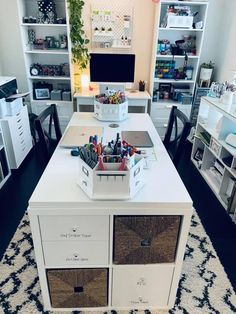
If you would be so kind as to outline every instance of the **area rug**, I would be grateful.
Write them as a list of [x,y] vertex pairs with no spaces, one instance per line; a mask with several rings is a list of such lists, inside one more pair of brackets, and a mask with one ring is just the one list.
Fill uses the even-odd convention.
[[[161,314],[165,313],[174,314],[229,314],[236,313],[236,296],[209,238],[204,230],[197,213],[193,214],[190,231],[186,248],[185,257],[175,305],[169,312],[163,311],[139,311],[140,313],[149,314]],[[0,264],[0,313],[9,314],[17,313],[26,314],[42,313],[46,314],[57,313],[43,311],[43,306],[34,252],[28,216],[29,215],[25,214]],[[113,314],[128,313],[133,314],[138,312],[136,309],[129,312],[122,311],[116,312],[114,308]],[[80,312],[71,312],[75,314]]]

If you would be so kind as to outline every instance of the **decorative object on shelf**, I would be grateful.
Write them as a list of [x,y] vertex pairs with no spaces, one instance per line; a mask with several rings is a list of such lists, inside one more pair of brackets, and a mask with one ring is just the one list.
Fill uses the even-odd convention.
[[200,70],[199,83],[200,87],[210,87],[211,79],[213,71],[215,65],[211,61],[208,63],[203,63],[201,66]]
[[196,153],[194,155],[194,159],[197,161],[202,161],[203,157],[203,153],[204,153],[203,149],[198,148],[196,151]]
[[170,83],[160,83],[159,86],[159,99],[166,99],[166,100],[171,98],[171,96],[172,84]]
[[32,64],[30,67],[30,74],[33,76],[53,76],[64,77],[68,77],[70,76],[69,65],[68,63],[62,63],[64,64],[56,65],[50,65]]
[[231,146],[235,148],[236,148],[236,134],[232,133],[231,133],[229,134],[228,134],[225,140],[226,143]]
[[31,47],[32,47],[36,40],[36,33],[34,29],[28,29],[28,42],[30,46]]
[[39,1],[37,2],[38,6],[38,23],[56,24],[57,13],[56,15],[56,8],[55,4],[53,0],[45,0],[43,1]]
[[89,41],[87,37],[86,39],[85,33],[83,29],[82,10],[83,10],[84,2],[83,0],[67,0],[69,6],[70,18],[69,16],[70,30],[70,36],[72,45],[72,49],[71,50],[73,55],[72,60],[74,63],[78,63],[78,64],[80,71],[81,71],[87,68],[89,60],[89,56],[88,47]]

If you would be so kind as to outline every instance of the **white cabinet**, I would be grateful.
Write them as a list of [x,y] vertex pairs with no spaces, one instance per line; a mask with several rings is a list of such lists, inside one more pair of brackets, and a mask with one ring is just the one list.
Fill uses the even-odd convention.
[[[191,109],[192,98],[195,88],[198,72],[207,15],[208,5],[208,1],[177,1],[161,0],[156,12],[156,24],[154,30],[154,38],[153,53],[150,77],[150,93],[152,97],[151,116],[157,130],[163,139],[164,130],[163,125],[168,123],[168,114],[172,105],[177,105],[179,109],[189,116]],[[188,26],[184,25],[185,16],[176,16],[178,24],[170,25],[167,19],[168,12],[174,8],[178,11],[178,7],[186,8],[192,14],[199,12],[193,19],[193,23],[202,21],[202,27],[196,28],[192,27],[192,23]],[[183,19],[183,24],[179,23]],[[187,60],[184,59],[187,54]],[[169,108],[164,108],[166,106]]]
[[236,106],[235,104],[230,107],[221,103],[219,99],[215,99],[208,97],[203,97],[201,101],[192,152],[192,161],[225,209],[232,215],[236,215],[235,190],[236,192],[236,147],[232,141],[231,144],[227,143],[227,137],[231,134],[236,134],[236,119],[235,115],[236,111]]
[[[54,0],[51,5],[53,9],[49,8],[51,13],[45,13],[41,12],[43,3],[36,0],[18,0],[18,6],[19,20],[25,65],[28,81],[28,86],[30,93],[30,100],[33,113],[38,114],[53,102],[57,105],[60,124],[63,132],[73,114],[73,104],[72,100],[73,90],[73,81],[72,76],[73,68],[71,62],[71,46],[70,39],[69,18],[67,4],[67,0]],[[54,18],[52,12],[55,11],[56,14]],[[67,113],[61,112],[61,108]]]
[[10,170],[7,155],[6,150],[4,137],[1,126],[1,122],[0,125],[0,188],[2,187],[10,176],[11,173]]
[[[6,150],[9,162],[10,168],[13,169],[17,169],[30,151],[32,147],[32,139],[30,129],[28,114],[27,106],[22,106],[21,110],[15,115],[11,116],[6,116],[0,120],[3,134],[5,140]],[[21,103],[23,101],[20,99]]]

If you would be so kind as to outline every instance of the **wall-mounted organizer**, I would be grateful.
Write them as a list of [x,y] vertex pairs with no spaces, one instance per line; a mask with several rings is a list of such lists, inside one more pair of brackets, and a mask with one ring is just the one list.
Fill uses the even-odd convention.
[[130,5],[123,6],[118,4],[110,4],[109,7],[101,4],[95,7],[91,6],[91,32],[92,36],[91,41],[92,45],[92,49],[106,49],[110,48],[127,49],[131,49],[132,45],[133,19],[133,9]]
[[203,97],[201,101],[193,146],[191,159],[193,163],[197,168],[216,196],[225,209],[231,214],[236,216],[236,202],[235,204],[236,190],[236,138],[234,143],[228,144],[229,134],[236,134],[236,119],[235,115],[236,105],[229,109],[227,105],[223,105],[219,100],[208,97]]
[[[71,98],[73,94],[73,68],[71,62],[71,47],[68,9],[66,0],[39,1],[35,0],[17,0],[18,4],[18,12],[25,66],[30,94],[30,101],[33,113],[38,114],[47,107],[48,103],[51,99],[59,108],[59,116],[62,132],[67,125],[73,113],[73,104]],[[57,95],[53,98],[51,94],[52,90],[57,91]],[[64,113],[61,115],[61,110]]]

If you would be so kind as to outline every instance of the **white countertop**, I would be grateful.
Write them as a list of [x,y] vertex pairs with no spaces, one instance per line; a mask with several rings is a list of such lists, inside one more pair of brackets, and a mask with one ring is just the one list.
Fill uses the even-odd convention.
[[111,123],[98,121],[91,113],[74,113],[69,125],[94,126],[104,125],[104,133],[103,142],[116,138],[116,133],[122,130],[148,130],[153,142],[157,160],[149,162],[149,169],[144,170],[146,184],[136,195],[133,199],[126,201],[98,201],[90,200],[86,194],[79,187],[76,182],[78,178],[78,158],[70,155],[70,149],[57,148],[42,176],[29,202],[30,210],[41,208],[50,209],[52,208],[63,209],[88,208],[109,208],[114,211],[117,208],[144,208],[146,207],[155,209],[159,208],[169,210],[191,210],[192,201],[171,160],[162,143],[148,114],[129,114],[129,118],[122,122],[118,122],[119,128],[111,128],[107,126]]

